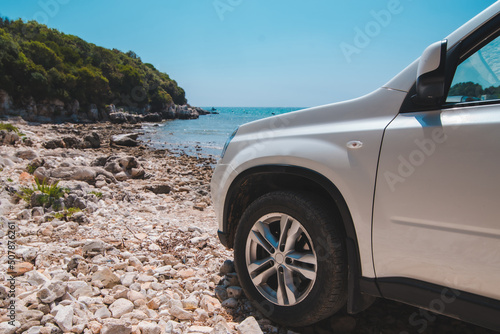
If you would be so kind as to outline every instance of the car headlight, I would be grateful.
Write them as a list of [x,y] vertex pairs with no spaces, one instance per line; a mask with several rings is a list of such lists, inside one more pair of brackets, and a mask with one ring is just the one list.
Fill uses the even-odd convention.
[[235,136],[239,128],[238,126],[229,137],[226,142],[223,148],[221,155],[221,159],[223,158],[226,152],[227,148],[231,141]]

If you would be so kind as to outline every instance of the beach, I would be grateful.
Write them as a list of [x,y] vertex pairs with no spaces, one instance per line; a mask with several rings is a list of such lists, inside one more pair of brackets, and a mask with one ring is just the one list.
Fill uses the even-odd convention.
[[[376,332],[399,333],[405,330],[419,330],[408,321],[417,309],[384,300],[363,313],[353,316],[342,312],[314,326],[300,329],[285,328],[269,321],[251,305],[240,288],[232,261],[233,253],[220,244],[217,238],[217,222],[210,198],[209,184],[216,156],[199,157],[150,147],[137,139],[142,132],[142,124],[117,125],[109,123],[83,124],[30,124],[19,118],[7,120],[20,131],[17,140],[11,132],[3,130],[0,145],[0,217],[2,241],[0,271],[0,333],[236,333],[372,333]],[[481,329],[444,317],[431,316],[435,319],[426,325],[438,332],[448,331],[479,333]],[[26,198],[26,189],[39,190],[34,182],[35,176],[44,185],[55,184],[63,192],[50,204],[42,201],[44,191],[31,191]]]

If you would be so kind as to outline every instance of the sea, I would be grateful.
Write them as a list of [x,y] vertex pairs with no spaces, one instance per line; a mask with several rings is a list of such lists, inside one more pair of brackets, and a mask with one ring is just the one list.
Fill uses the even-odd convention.
[[305,108],[295,107],[221,107],[201,107],[209,112],[213,108],[218,114],[201,115],[198,119],[190,120],[168,120],[159,124],[151,124],[143,125],[143,134],[138,138],[145,144],[156,149],[167,149],[171,152],[179,155],[186,154],[192,156],[208,157],[212,156],[218,158],[228,137],[239,125],[260,119],[299,110]]

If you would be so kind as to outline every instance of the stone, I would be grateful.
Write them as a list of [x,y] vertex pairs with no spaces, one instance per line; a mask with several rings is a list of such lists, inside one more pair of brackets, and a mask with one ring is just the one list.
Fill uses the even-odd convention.
[[217,298],[222,302],[225,300],[229,298],[228,295],[226,288],[225,288],[222,286],[217,286],[216,288],[215,286],[215,291],[214,291]]
[[35,270],[33,270],[29,272],[28,271],[25,275],[25,279],[26,278],[28,283],[33,286],[41,286],[49,282],[51,280],[41,273]]
[[254,317],[250,316],[238,325],[236,327],[238,333],[241,334],[261,334],[263,333],[258,323]]
[[44,315],[44,313],[38,310],[27,310],[23,312],[20,315],[18,320],[22,323],[28,322],[31,321],[40,321]]
[[125,134],[115,135],[111,137],[110,142],[111,145],[124,146],[131,147],[138,146],[138,142],[137,139],[140,134],[138,133],[131,133],[129,134]]
[[105,267],[95,272],[92,276],[92,281],[100,281],[104,287],[109,288],[111,288],[116,285],[120,284],[120,280],[118,276],[111,271],[109,267]]
[[225,260],[220,269],[220,273],[221,275],[225,275],[231,273],[235,271],[234,265],[233,261],[229,260]]
[[25,209],[21,211],[17,214],[17,219],[20,220],[29,220],[31,217],[31,212],[27,209]]
[[133,290],[129,290],[127,294],[127,299],[133,302],[140,299],[146,299],[146,296],[139,292]]
[[194,325],[189,328],[189,332],[192,333],[198,333],[207,334],[211,334],[213,330],[211,327]]
[[213,329],[214,330],[210,333],[213,334],[231,334],[231,332],[227,327],[227,326],[222,323],[218,323]]
[[215,298],[207,295],[205,295],[201,298],[200,303],[200,305],[203,309],[209,313],[212,313],[221,308],[221,304],[218,299]]
[[156,310],[161,306],[161,299],[157,297],[153,298],[146,304],[149,309]]
[[33,264],[32,264],[28,262],[24,262],[20,263],[16,263],[13,270],[10,269],[6,272],[9,274],[16,277],[19,276],[21,276],[30,271],[34,268]]
[[88,253],[92,253],[92,255],[95,255],[99,253],[104,253],[104,252],[107,247],[106,243],[100,240],[89,240],[91,241],[86,241],[82,249],[84,254]]
[[238,301],[234,298],[229,298],[222,302],[222,306],[228,308],[236,308],[238,305]]
[[111,317],[111,313],[106,306],[103,306],[95,311],[94,316],[97,318],[106,319],[104,318],[109,318]]
[[38,154],[33,150],[20,150],[15,153],[15,156],[22,159],[27,160],[32,160],[38,157]]
[[184,309],[187,310],[194,310],[198,308],[199,303],[196,297],[194,296],[190,296],[189,298],[182,300],[182,304]]
[[103,325],[96,321],[90,321],[87,326],[90,330],[92,334],[97,334],[101,332],[102,326]]
[[190,269],[185,269],[178,271],[177,275],[181,278],[184,279],[186,279],[194,276],[195,275],[195,271],[194,270],[189,268]]
[[176,305],[174,305],[169,309],[169,313],[176,318],[180,320],[191,320],[193,315],[192,314],[192,313],[185,310]]
[[116,180],[120,181],[124,181],[128,179],[129,178],[127,174],[126,173],[122,171],[123,172],[120,172],[114,175],[116,179]]
[[40,217],[44,215],[44,211],[43,207],[34,207],[33,209],[32,207],[31,216],[34,217]]
[[54,318],[54,319],[57,324],[64,332],[68,332],[71,331],[73,322],[74,311],[72,306],[62,306],[58,311]]
[[127,287],[128,287],[132,284],[133,284],[137,276],[137,274],[135,273],[126,273],[120,278],[121,284]]
[[88,284],[84,281],[68,281],[67,284],[68,291],[71,295],[72,294],[76,291],[81,288],[88,287]]
[[64,137],[62,139],[64,143],[66,148],[74,148],[78,149],[83,147],[83,145],[82,141],[78,138],[74,137]]
[[44,327],[40,326],[34,326],[28,329],[28,330],[23,332],[23,334],[41,334],[41,329]]
[[130,312],[134,309],[134,304],[130,301],[124,298],[120,298],[114,302],[109,306],[109,310],[110,310],[114,318],[119,318],[123,315]]
[[88,148],[98,148],[101,146],[100,137],[97,132],[93,132],[90,134],[85,136],[84,139],[84,146]]
[[43,303],[49,304],[62,297],[66,292],[67,287],[66,283],[59,281],[54,281],[49,284],[45,286],[39,291],[38,291],[37,295]]
[[152,192],[156,194],[169,194],[171,190],[171,186],[166,184],[156,184],[154,185],[146,186],[145,189]]
[[131,334],[132,332],[132,327],[129,325],[123,324],[123,322],[122,321],[114,319],[110,321],[106,321],[102,326],[100,334]]
[[141,321],[138,325],[139,330],[140,328],[141,334],[160,334],[161,332],[161,328],[158,324],[144,321]]
[[63,140],[61,139],[52,139],[54,140],[49,140],[43,143],[43,148],[44,146],[47,149],[65,148],[65,144]]
[[130,174],[131,178],[136,179],[142,179],[145,177],[146,173],[144,169],[140,168],[133,168],[130,170]]
[[229,298],[233,298],[238,299],[241,297],[242,293],[242,288],[237,286],[231,286],[227,288],[227,294]]

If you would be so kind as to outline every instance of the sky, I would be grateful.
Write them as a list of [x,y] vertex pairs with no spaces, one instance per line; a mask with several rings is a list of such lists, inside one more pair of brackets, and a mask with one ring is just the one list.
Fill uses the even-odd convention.
[[494,2],[493,0],[234,0],[85,0],[1,0],[0,16],[12,19],[35,20],[67,34],[72,34],[97,45],[126,52],[132,50],[145,62],[151,63],[158,69],[173,78],[186,92],[188,103],[194,106],[297,107],[310,107],[354,98],[368,93],[383,85],[418,57],[428,45],[442,39]]

